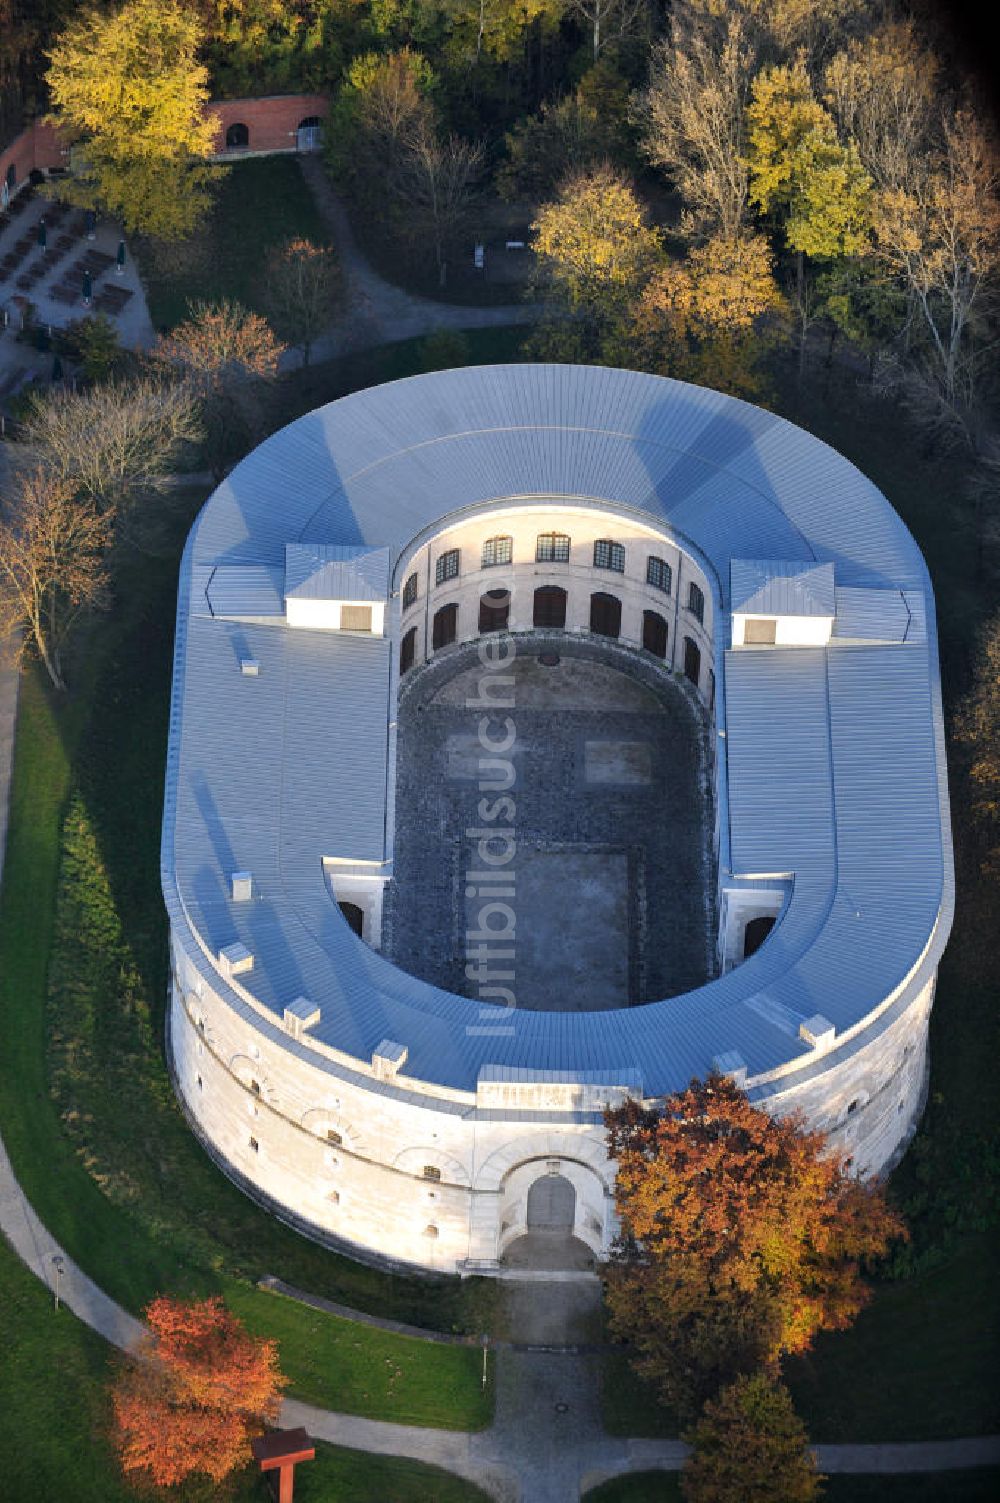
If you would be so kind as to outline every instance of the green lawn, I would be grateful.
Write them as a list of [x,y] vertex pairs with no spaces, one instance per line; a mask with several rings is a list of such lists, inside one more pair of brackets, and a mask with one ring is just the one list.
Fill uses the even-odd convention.
[[[995,1352],[1000,1303],[997,1282],[982,1277],[991,1257],[988,1237],[963,1239],[943,1264],[904,1281],[881,1284],[875,1300],[849,1332],[822,1335],[810,1356],[786,1364],[785,1377],[814,1442],[858,1442],[901,1441],[994,1433],[1000,1424],[996,1403]],[[607,1428],[616,1435],[677,1436],[679,1422],[657,1404],[654,1391],[636,1377],[620,1349],[606,1359],[602,1407]]]
[[329,238],[303,177],[296,157],[254,158],[225,168],[214,206],[205,225],[191,240],[173,244],[145,241],[136,242],[135,251],[155,329],[169,329],[185,317],[188,299],[217,300],[225,296],[265,313],[263,302],[267,255],[272,246],[298,234],[323,244]]
[[[49,1293],[0,1238],[0,1339],[3,1349],[0,1376],[2,1482],[0,1488],[4,1503],[52,1503],[59,1498],[78,1503],[134,1503],[138,1493],[120,1475],[110,1445],[107,1387],[111,1371],[107,1346],[65,1308],[55,1314]],[[298,1503],[454,1503],[474,1503],[486,1496],[462,1480],[419,1463],[318,1445],[316,1461],[297,1470],[295,1494]],[[259,1476],[249,1469],[221,1488],[193,1481],[169,1492],[176,1503],[264,1503],[269,1495]]]
[[385,1275],[304,1241],[247,1200],[210,1163],[191,1136],[176,1105],[162,1059],[163,1004],[166,984],[166,929],[158,881],[158,849],[177,550],[193,510],[178,506],[159,531],[159,554],[131,555],[118,564],[118,601],[111,617],[96,622],[77,667],[72,698],[57,705],[34,671],[23,675],[6,869],[0,900],[0,1001],[6,1046],[0,1058],[0,1122],[15,1169],[38,1212],[67,1249],[103,1288],[135,1312],[158,1291],[203,1293],[219,1289],[261,1329],[281,1326],[283,1364],[302,1394],[338,1408],[431,1424],[476,1428],[488,1422],[492,1397],[480,1395],[474,1350],[416,1342],[359,1327],[355,1347],[341,1321],[288,1305],[250,1286],[268,1271],[343,1302],[423,1324],[489,1329],[492,1285]]
[[678,1473],[659,1471],[650,1471],[619,1477],[583,1494],[585,1503],[679,1503],[682,1497]]

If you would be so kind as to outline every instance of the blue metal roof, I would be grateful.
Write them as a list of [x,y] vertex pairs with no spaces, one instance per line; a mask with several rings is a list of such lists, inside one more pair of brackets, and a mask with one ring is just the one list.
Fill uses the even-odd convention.
[[389,549],[372,549],[358,546],[288,543],[285,549],[285,598],[354,601],[386,601],[389,587]]
[[730,565],[731,595],[730,609],[735,613],[770,616],[833,617],[835,608],[834,570],[831,563],[807,563],[785,560],[754,560],[732,558]]
[[[731,1050],[740,1053],[761,1092],[771,1071],[819,1067],[798,1026],[819,1012],[852,1036],[823,1057],[824,1067],[893,1014],[933,973],[950,929],[953,881],[933,602],[924,559],[882,493],[841,455],[776,416],[717,393],[660,378],[602,368],[517,365],[435,373],[358,393],[305,416],[257,448],[213,494],[193,528],[182,563],[163,845],[163,885],[175,937],[239,1011],[249,1005],[214,969],[210,956],[239,941],[254,953],[253,969],[238,980],[276,1022],[297,996],[312,999],[323,1014],[309,1036],[366,1066],[381,1039],[404,1043],[409,1058],[387,1091],[405,1091],[408,1077],[467,1093],[482,1079],[519,1079],[519,1072],[642,1082],[649,1097],[672,1090]],[[719,729],[725,731],[723,856],[737,880],[778,879],[791,891],[779,927],[749,961],[690,994],[629,1009],[583,1014],[496,1010],[497,1033],[484,1032],[483,1006],[406,975],[354,937],[331,899],[322,859],[377,862],[384,858],[391,671],[389,641],[289,628],[255,609],[226,621],[206,601],[206,580],[218,579],[226,600],[261,605],[289,544],[388,550],[393,560],[443,516],[542,499],[617,509],[652,521],[698,557],[714,586]],[[732,560],[767,560],[773,576],[826,602],[834,580],[840,626],[828,648],[726,650]],[[252,902],[232,902],[229,876],[242,869],[255,878]],[[240,675],[245,657],[259,662],[257,677]]]

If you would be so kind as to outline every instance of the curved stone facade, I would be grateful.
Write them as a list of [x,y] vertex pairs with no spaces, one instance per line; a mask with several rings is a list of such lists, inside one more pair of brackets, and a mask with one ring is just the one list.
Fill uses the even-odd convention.
[[[951,916],[952,876],[932,597],[922,559],[886,502],[848,463],[781,421],[714,394],[625,373],[523,367],[418,378],[337,402],[264,443],[212,497],[191,533],[181,578],[162,864],[172,944],[171,1060],[177,1089],[209,1150],[235,1180],[305,1232],[370,1257],[437,1270],[490,1270],[522,1233],[552,1218],[600,1257],[613,1237],[613,1166],[607,1159],[600,1111],[631,1093],[651,1102],[714,1066],[729,1073],[772,1112],[799,1111],[849,1154],[858,1175],[876,1174],[901,1153],[923,1104],[928,1011]],[[476,641],[488,676],[502,679],[507,632],[529,645],[534,631],[603,642],[644,674],[686,674],[700,694],[716,794],[717,976],[686,995],[610,1012],[533,1014],[455,996],[400,972],[381,953],[383,891],[392,878],[396,709],[401,676]],[[565,619],[553,622],[551,593],[538,614],[537,591],[564,591]],[[452,605],[449,629],[435,647],[435,617]]]

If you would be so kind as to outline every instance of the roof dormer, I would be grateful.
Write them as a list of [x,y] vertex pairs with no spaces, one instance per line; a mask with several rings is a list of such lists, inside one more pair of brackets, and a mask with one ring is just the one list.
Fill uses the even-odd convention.
[[810,647],[826,645],[830,641],[835,614],[834,564],[800,561],[731,559],[730,570],[733,647]]
[[380,636],[384,634],[386,605],[389,585],[389,549],[347,545],[290,543],[286,545],[284,595],[286,620],[289,626],[318,630],[330,630]]

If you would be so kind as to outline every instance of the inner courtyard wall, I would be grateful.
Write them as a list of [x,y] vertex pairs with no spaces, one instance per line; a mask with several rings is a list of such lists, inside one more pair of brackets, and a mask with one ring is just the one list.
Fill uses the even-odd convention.
[[[535,589],[553,585],[567,592],[566,632],[583,633],[590,631],[591,595],[601,591],[621,601],[620,643],[642,649],[644,611],[652,611],[663,617],[669,629],[665,665],[679,672],[684,671],[684,639],[689,638],[698,646],[700,661],[697,688],[710,707],[715,697],[714,636],[715,590],[704,569],[674,541],[661,532],[616,513],[569,505],[552,504],[540,507],[505,507],[445,528],[406,553],[396,569],[395,590],[401,595],[407,579],[416,576],[416,598],[407,606],[400,604],[399,637],[415,628],[414,665],[433,656],[433,618],[439,610],[454,603],[458,611],[457,644],[479,638],[479,609],[482,596],[489,590],[510,591],[509,631],[532,631]],[[570,554],[567,562],[540,562],[536,557],[538,536],[554,532],[570,535]],[[624,571],[594,566],[594,544],[602,539],[624,546]],[[498,536],[512,538],[512,562],[482,567],[483,543]],[[647,583],[647,561],[652,556],[666,561],[672,573],[669,593]],[[455,549],[459,550],[458,577],[436,583],[438,559]],[[688,605],[690,584],[700,589],[704,607],[701,621]]]

